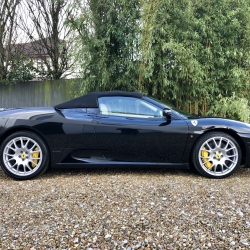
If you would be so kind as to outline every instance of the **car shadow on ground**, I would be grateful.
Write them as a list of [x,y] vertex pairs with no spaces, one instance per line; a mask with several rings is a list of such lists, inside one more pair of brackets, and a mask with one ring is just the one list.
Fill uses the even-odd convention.
[[[176,175],[180,176],[181,175],[185,176],[186,175],[190,176],[191,175],[195,176],[199,175],[196,170],[192,169],[182,170],[184,169],[176,169],[160,166],[115,166],[117,165],[111,166],[104,165],[102,166],[91,166],[86,166],[82,167],[76,166],[69,166],[57,167],[48,169],[45,173],[36,178],[43,179],[59,176],[68,175],[94,175],[98,174],[99,175],[105,175],[110,174],[114,175],[127,174],[132,174],[145,175],[149,174],[154,175]],[[0,180],[7,179],[12,179],[6,175],[0,167]]]
[[147,174],[145,173],[157,174],[166,172],[167,173],[181,173],[179,172],[188,173],[197,173],[195,169],[180,169],[172,168],[161,166],[127,166],[107,165],[99,166],[101,165],[96,166],[92,165],[93,166],[85,166],[81,167],[77,166],[69,166],[59,167],[53,168],[48,171],[48,173],[61,173],[70,172],[78,174],[81,173],[90,173],[88,174],[95,173],[93,174],[99,173],[103,174],[108,173],[120,174],[121,173],[138,173]]
[[54,176],[58,175],[58,176],[67,174],[74,175],[96,175],[96,174],[100,175],[113,174],[111,175],[129,174],[148,175],[146,174],[155,175],[182,175],[195,176],[199,175],[197,171],[193,169],[176,169],[164,167],[154,166],[102,166],[80,167],[72,167],[69,166],[65,167],[57,167],[49,170],[42,176],[46,177],[48,177],[52,175]]
[[[135,174],[143,176],[148,174],[149,175],[160,175],[175,176],[192,177],[196,178],[198,177],[207,178],[200,175],[193,167],[189,169],[176,169],[164,167],[154,166],[94,166],[88,167],[64,166],[62,167],[58,167],[52,168],[48,170],[42,175],[36,178],[42,179],[46,179],[60,177],[67,175],[75,176],[84,175],[82,176],[89,175],[122,175]],[[250,178],[250,168],[240,168],[237,172],[232,175],[232,177],[243,178]],[[7,180],[12,179],[6,175],[0,168],[0,181]]]
[[[75,167],[77,166],[58,167],[50,169],[43,175],[47,176],[52,175],[57,175],[72,174],[70,175],[89,174],[87,175],[96,174],[102,175],[109,174],[135,174],[144,175],[149,174],[154,175],[165,175],[188,176],[192,176],[196,177],[198,176],[204,177],[200,173],[196,170],[194,166],[191,166],[190,169],[179,169],[169,168],[165,166],[143,166],[145,165],[139,166],[115,166],[117,165],[111,166],[99,166],[101,165],[96,166],[92,166],[86,167]],[[232,176],[243,177],[250,177],[250,168],[244,168],[240,167]]]

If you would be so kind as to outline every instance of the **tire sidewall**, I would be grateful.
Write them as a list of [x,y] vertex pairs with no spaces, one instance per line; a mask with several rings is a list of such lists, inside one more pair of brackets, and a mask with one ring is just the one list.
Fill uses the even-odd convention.
[[[44,172],[45,172],[48,167],[49,163],[49,153],[46,145],[43,140],[39,136],[32,132],[20,131],[21,132],[16,132],[8,136],[3,142],[0,148],[0,165],[5,173],[9,176],[17,180],[28,180],[36,177],[40,175]],[[8,170],[4,163],[4,157],[3,153],[6,146],[10,141],[18,137],[26,137],[31,139],[35,141],[38,143],[42,151],[42,155],[43,155],[41,164],[37,170],[31,174],[26,176],[20,176],[15,174]]]

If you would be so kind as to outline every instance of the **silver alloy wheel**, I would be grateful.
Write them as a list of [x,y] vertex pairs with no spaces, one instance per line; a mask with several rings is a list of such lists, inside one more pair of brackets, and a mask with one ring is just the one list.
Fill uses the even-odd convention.
[[200,165],[204,171],[211,175],[216,176],[223,176],[229,173],[234,169],[238,162],[239,156],[238,150],[236,146],[233,141],[225,137],[219,136],[210,138],[204,142],[201,146],[199,150],[199,161]]
[[41,165],[43,156],[41,148],[39,144],[34,140],[28,137],[16,137],[8,142],[4,148],[3,153],[3,160],[6,167],[9,171],[16,175],[21,176],[28,176],[37,171]]

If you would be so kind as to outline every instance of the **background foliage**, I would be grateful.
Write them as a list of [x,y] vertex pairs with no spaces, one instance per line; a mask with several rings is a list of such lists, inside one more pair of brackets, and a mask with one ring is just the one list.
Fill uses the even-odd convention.
[[[68,21],[69,25],[78,32],[77,40],[78,44],[75,54],[82,70],[82,91],[122,89],[127,90],[138,90],[155,97],[169,101],[178,107],[196,113],[201,112],[206,116],[208,110],[212,110],[213,114],[245,120],[249,120],[248,101],[250,97],[249,93],[250,45],[250,2],[246,0],[148,0],[143,1],[137,0],[128,1],[124,0],[88,0],[83,4],[79,1],[75,1],[75,8],[79,14]],[[228,112],[218,108],[226,104]],[[238,112],[244,110],[244,115]]]
[[69,20],[68,22],[74,29],[78,31],[78,46],[76,46],[76,60],[80,65],[82,72],[83,85],[86,91],[119,89],[122,90],[133,90],[137,89],[138,69],[138,55],[140,51],[139,41],[140,27],[139,29],[140,13],[140,5],[138,0],[129,1],[123,0],[112,1],[98,0],[89,0],[87,5],[81,5],[82,1],[76,2],[76,6],[80,11],[78,17]]
[[[90,91],[119,89],[118,90],[140,91],[148,95],[170,102],[179,108],[186,110],[192,113],[200,113],[204,115],[216,115],[249,121],[250,51],[250,0],[129,0],[50,0],[45,2],[38,0],[13,1],[3,0],[0,5],[0,83],[9,84],[21,81],[27,81],[35,78],[46,79],[58,79],[74,72],[73,65],[77,63],[80,70],[81,84],[74,87],[77,95]],[[46,67],[37,68],[27,55],[23,45],[29,41]],[[47,50],[48,57],[42,57],[42,48]],[[29,40],[21,40],[22,36]],[[75,57],[72,61],[72,52]]]

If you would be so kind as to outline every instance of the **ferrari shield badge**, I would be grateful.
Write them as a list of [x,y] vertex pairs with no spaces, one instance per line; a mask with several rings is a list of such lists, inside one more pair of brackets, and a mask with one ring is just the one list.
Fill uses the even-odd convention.
[[198,122],[197,120],[191,120],[191,122],[193,126],[197,126]]

